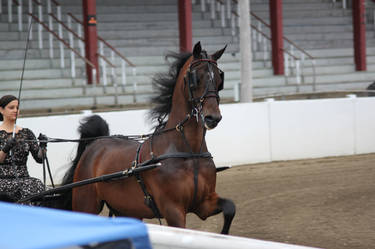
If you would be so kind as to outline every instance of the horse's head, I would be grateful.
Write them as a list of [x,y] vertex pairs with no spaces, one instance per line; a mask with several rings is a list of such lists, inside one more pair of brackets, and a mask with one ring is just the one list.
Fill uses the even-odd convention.
[[217,67],[217,60],[221,57],[225,50],[226,46],[220,50],[211,55],[207,55],[206,51],[202,50],[200,43],[199,41],[194,47],[191,61],[189,67],[186,72],[184,80],[185,82],[185,93],[191,105],[192,113],[197,119],[201,118],[204,125],[207,129],[211,129],[215,128],[222,118],[219,107],[220,98],[219,95],[219,91],[223,89],[224,83],[224,72]]

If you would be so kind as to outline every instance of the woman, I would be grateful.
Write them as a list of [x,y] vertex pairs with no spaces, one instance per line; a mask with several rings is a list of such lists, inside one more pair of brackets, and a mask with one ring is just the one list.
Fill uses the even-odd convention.
[[[29,151],[38,163],[42,163],[42,150],[46,150],[46,143],[40,143],[40,146],[36,141],[36,137],[30,129],[20,127],[15,124],[19,112],[18,107],[18,99],[12,95],[5,95],[0,100],[0,120],[3,121],[0,127],[0,199],[7,200],[17,201],[26,197],[32,194],[40,192],[44,190],[44,184],[38,179],[30,177],[26,165],[29,153]],[[45,140],[48,138],[41,134],[38,139]],[[13,131],[15,131],[15,135],[13,138]]]

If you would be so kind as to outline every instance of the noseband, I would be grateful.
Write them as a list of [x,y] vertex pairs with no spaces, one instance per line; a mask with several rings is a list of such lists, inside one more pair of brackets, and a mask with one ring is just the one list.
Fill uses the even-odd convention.
[[[192,109],[191,115],[196,116],[197,122],[200,114],[202,117],[201,109],[202,111],[204,101],[208,98],[212,97],[216,98],[219,104],[220,98],[218,92],[223,89],[224,77],[224,72],[218,69],[216,60],[209,59],[198,59],[194,60],[190,63],[189,69],[186,74],[184,79],[185,81],[185,86],[187,82],[188,84],[189,102],[191,103]],[[209,79],[205,87],[203,94],[199,97],[194,97],[194,91],[198,85],[197,73],[194,67],[201,63],[207,63]],[[219,71],[222,82],[217,90],[214,80],[214,75],[212,65],[214,65]]]

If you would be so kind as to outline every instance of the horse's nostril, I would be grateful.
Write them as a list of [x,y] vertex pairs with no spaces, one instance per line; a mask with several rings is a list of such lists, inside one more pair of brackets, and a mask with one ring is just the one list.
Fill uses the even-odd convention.
[[207,128],[212,128],[216,127],[216,126],[220,121],[222,117],[221,116],[217,116],[207,115],[209,116],[205,116],[204,120],[206,124],[209,127]]

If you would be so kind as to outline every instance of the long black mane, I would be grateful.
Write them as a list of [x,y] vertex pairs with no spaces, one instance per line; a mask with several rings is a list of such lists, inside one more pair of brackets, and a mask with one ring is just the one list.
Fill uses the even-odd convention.
[[174,53],[172,52],[165,56],[167,61],[170,57],[174,60],[171,64],[168,72],[156,74],[153,78],[152,81],[153,88],[156,93],[156,96],[151,98],[151,102],[155,105],[149,112],[149,117],[153,123],[154,122],[157,121],[156,130],[160,129],[164,127],[166,123],[166,118],[169,114],[171,110],[172,104],[172,98],[176,81],[182,67],[192,54],[193,53]]

